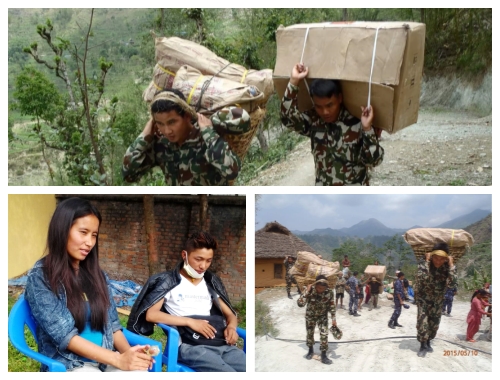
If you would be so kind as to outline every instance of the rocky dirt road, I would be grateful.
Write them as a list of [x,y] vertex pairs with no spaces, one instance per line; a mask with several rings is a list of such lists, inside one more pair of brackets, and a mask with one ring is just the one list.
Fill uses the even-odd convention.
[[[381,144],[385,151],[384,162],[373,170],[371,184],[375,186],[492,186],[492,116],[480,118],[471,113],[454,111],[424,110],[419,112],[419,122],[393,135],[383,132]],[[250,185],[275,186],[314,186],[314,164],[310,149],[310,141],[304,141],[293,150],[286,160],[262,172]]]
[[[255,371],[263,372],[411,372],[492,372],[492,355],[473,350],[492,353],[492,343],[486,340],[485,330],[489,325],[489,320],[485,319],[475,337],[477,343],[469,343],[464,340],[467,327],[466,318],[470,308],[470,302],[454,300],[451,316],[443,316],[437,336],[434,342],[434,353],[427,353],[423,359],[417,356],[419,345],[416,339],[416,321],[417,307],[412,304],[408,310],[404,309],[398,321],[403,326],[393,330],[386,326],[393,311],[393,301],[389,301],[384,294],[380,296],[379,308],[369,311],[364,305],[359,317],[349,316],[347,310],[337,309],[337,324],[343,332],[343,338],[337,342],[329,332],[329,349],[327,356],[333,361],[333,365],[326,365],[317,360],[305,360],[308,348],[305,344],[306,333],[305,326],[305,309],[297,306],[298,293],[292,291],[293,300],[288,299],[284,288],[267,289],[256,295],[256,300],[260,300],[270,306],[272,319],[279,332],[275,338],[263,336],[255,338]],[[315,336],[316,342],[315,353],[319,354],[319,333],[316,328]],[[348,295],[345,296],[344,305],[348,305]]]

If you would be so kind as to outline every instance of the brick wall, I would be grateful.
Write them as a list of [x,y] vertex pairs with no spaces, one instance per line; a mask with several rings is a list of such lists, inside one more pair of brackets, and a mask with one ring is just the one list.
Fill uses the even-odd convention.
[[[101,213],[103,222],[100,227],[99,244],[100,266],[114,279],[129,279],[143,285],[149,276],[147,245],[144,217],[143,199],[141,195],[77,195],[91,201]],[[232,302],[239,302],[246,294],[246,213],[245,196],[220,196],[214,195],[208,197],[208,230],[216,239],[219,246],[210,269],[221,277]],[[181,259],[181,252],[188,236],[199,229],[199,200],[197,196],[171,195],[156,195],[154,209],[157,238],[156,244],[161,265],[161,270],[172,270]],[[70,196],[57,195],[59,200]]]

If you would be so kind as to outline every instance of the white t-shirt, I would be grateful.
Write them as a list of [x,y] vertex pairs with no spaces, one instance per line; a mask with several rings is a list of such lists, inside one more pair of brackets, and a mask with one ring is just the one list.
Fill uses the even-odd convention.
[[196,285],[181,275],[181,283],[174,288],[165,295],[164,305],[169,314],[177,316],[202,315],[210,316],[210,311],[212,307],[212,299],[207,287],[205,280],[202,278],[201,282]]

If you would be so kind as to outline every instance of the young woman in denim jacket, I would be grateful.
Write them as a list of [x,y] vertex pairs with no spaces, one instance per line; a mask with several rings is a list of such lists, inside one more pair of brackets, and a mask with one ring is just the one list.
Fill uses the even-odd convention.
[[[109,289],[108,279],[98,264],[98,232],[101,221],[100,213],[89,201],[78,198],[69,198],[60,203],[53,214],[49,227],[47,242],[47,255],[36,263],[28,275],[25,297],[31,308],[33,316],[37,323],[38,348],[39,352],[64,364],[68,371],[90,371],[147,370],[152,364],[152,358],[144,352],[145,346],[130,347],[122,331],[114,301]],[[47,371],[46,366],[42,365],[41,371]]]

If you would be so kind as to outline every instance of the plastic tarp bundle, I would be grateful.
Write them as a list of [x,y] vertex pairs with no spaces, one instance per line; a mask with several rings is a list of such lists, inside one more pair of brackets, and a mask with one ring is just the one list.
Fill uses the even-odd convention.
[[[133,306],[134,302],[142,288],[143,287],[130,280],[119,281],[115,280],[109,280],[111,291],[115,302],[117,306]],[[25,288],[27,280],[27,276],[23,276],[15,279],[8,279],[8,286],[21,286]]]
[[315,254],[308,252],[302,251],[297,253],[297,259],[295,265],[290,270],[290,274],[293,275],[299,286],[299,287],[306,286],[315,282],[318,275],[325,275],[329,285],[333,290],[337,281],[337,273],[339,273],[339,262],[331,262],[321,259]]
[[110,285],[114,300],[117,306],[133,306],[134,303],[142,287],[130,280],[118,281],[114,280],[110,280]]

